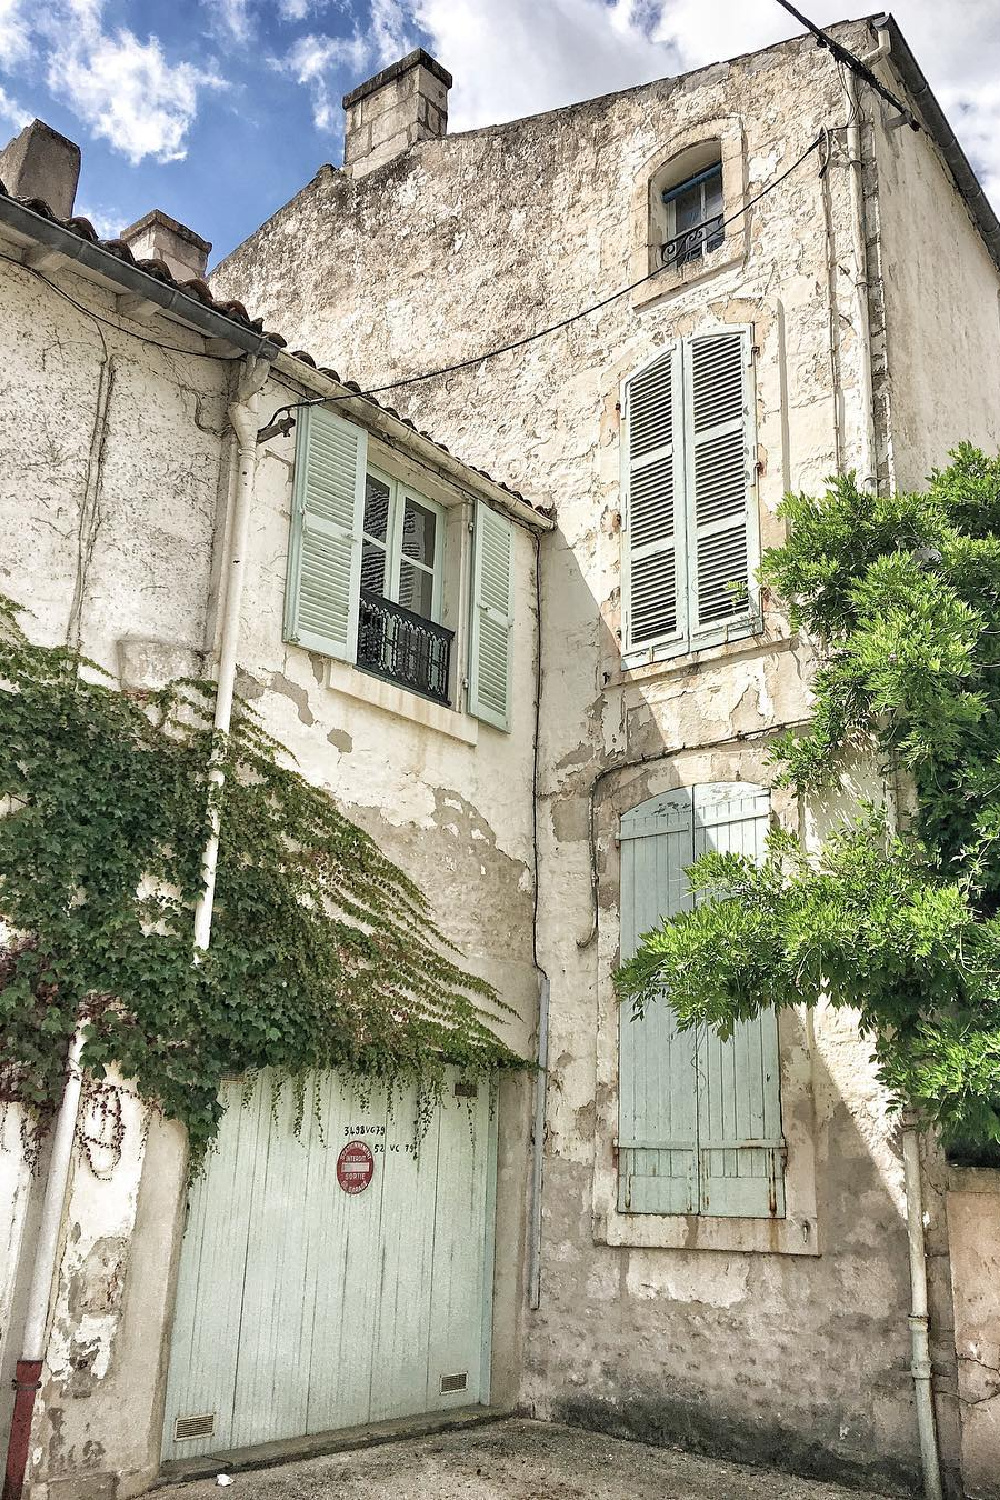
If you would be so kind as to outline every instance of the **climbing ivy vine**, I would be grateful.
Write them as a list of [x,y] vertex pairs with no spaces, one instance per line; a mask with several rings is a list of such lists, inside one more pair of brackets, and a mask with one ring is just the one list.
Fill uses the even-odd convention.
[[[20,623],[18,606],[2,598],[0,612],[0,1101],[21,1101],[40,1131],[61,1098],[69,1042],[80,1017],[86,1022],[83,1070],[97,1088],[111,1066],[150,1105],[186,1125],[196,1165],[218,1130],[222,1078],[269,1069],[299,1090],[312,1069],[339,1069],[373,1089],[415,1083],[425,1119],[451,1064],[478,1076],[521,1064],[493,1030],[506,1008],[488,984],[464,971],[433,921],[425,895],[323,791],[305,780],[247,702],[237,702],[231,734],[213,743],[213,686],[189,680],[146,695],[122,692],[100,669],[71,650],[33,645]],[[208,770],[213,748],[226,774],[211,948],[193,962],[192,933],[210,805]]]
[[1000,461],[962,444],[924,492],[877,498],[844,477],[820,497],[788,495],[781,510],[790,527],[786,545],[765,554],[761,579],[788,602],[793,626],[807,632],[818,652],[814,713],[806,732],[781,737],[774,754],[784,780],[803,792],[818,791],[859,758],[871,757],[891,782],[899,772],[913,792],[911,815],[898,823],[874,806],[834,833],[817,856],[808,859],[790,835],[774,834],[762,868],[739,856],[710,854],[690,871],[700,904],[653,931],[617,976],[619,995],[637,1011],[666,999],[685,1027],[708,1023],[724,1033],[767,1006],[815,1005],[827,993],[833,1006],[855,1006],[891,1097],[938,1128],[957,1154],[972,1159],[1000,1140]]

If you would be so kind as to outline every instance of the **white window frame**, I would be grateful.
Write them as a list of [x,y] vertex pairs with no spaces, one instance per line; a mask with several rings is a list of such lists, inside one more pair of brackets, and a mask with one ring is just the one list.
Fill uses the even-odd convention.
[[[619,399],[623,416],[620,444],[620,483],[623,500],[620,556],[622,612],[621,641],[621,667],[625,671],[703,651],[759,634],[762,626],[759,592],[756,577],[760,561],[759,475],[755,463],[750,463],[747,478],[747,549],[749,584],[746,610],[717,625],[691,630],[688,579],[695,529],[692,476],[694,459],[689,390],[686,372],[692,340],[719,334],[745,333],[749,352],[745,425],[745,449],[750,456],[757,453],[756,398],[757,370],[752,326],[715,322],[656,351],[622,380]],[[678,593],[677,627],[667,640],[633,647],[630,640],[630,517],[629,408],[628,391],[630,382],[671,351],[679,352],[674,371],[682,373],[673,397],[674,420],[673,451],[678,456],[674,464],[675,506],[675,571]],[[683,496],[678,505],[677,478],[683,482]]]
[[365,473],[389,488],[389,504],[385,544],[373,539],[362,529],[362,539],[384,548],[386,557],[385,598],[399,607],[406,608],[399,603],[400,574],[403,559],[402,540],[405,505],[407,499],[434,514],[436,518],[434,568],[428,570],[424,564],[414,564],[432,575],[432,605],[429,620],[440,625],[443,599],[444,563],[447,530],[445,508],[437,502],[430,499],[407,483],[372,464],[367,464]]

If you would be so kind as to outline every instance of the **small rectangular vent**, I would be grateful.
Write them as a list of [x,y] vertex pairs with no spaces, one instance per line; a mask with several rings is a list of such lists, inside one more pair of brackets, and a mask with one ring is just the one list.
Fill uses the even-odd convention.
[[440,1387],[441,1394],[463,1391],[467,1390],[468,1380],[467,1372],[459,1372],[441,1376]]
[[216,1424],[216,1412],[175,1417],[174,1432],[174,1441],[190,1440],[215,1436]]
[[478,1098],[478,1084],[473,1080],[459,1080],[455,1085],[454,1094],[456,1098],[460,1098],[473,1099]]

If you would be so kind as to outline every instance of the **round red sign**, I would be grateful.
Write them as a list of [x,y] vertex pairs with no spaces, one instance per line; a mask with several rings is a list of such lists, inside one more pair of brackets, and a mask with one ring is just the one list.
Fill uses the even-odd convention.
[[348,1194],[356,1194],[364,1191],[371,1182],[374,1165],[373,1156],[369,1146],[362,1141],[352,1141],[343,1147],[339,1155],[337,1165],[337,1177],[341,1189]]

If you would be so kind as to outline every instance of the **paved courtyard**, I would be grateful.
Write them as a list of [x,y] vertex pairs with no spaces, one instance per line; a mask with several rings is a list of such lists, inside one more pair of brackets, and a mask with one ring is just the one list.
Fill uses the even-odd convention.
[[337,1500],[883,1500],[877,1495],[645,1446],[551,1424],[512,1420],[294,1462],[272,1468],[233,1474],[231,1487],[221,1491],[214,1478],[171,1486],[163,1500],[206,1500],[224,1493],[232,1500],[298,1500],[302,1497]]

